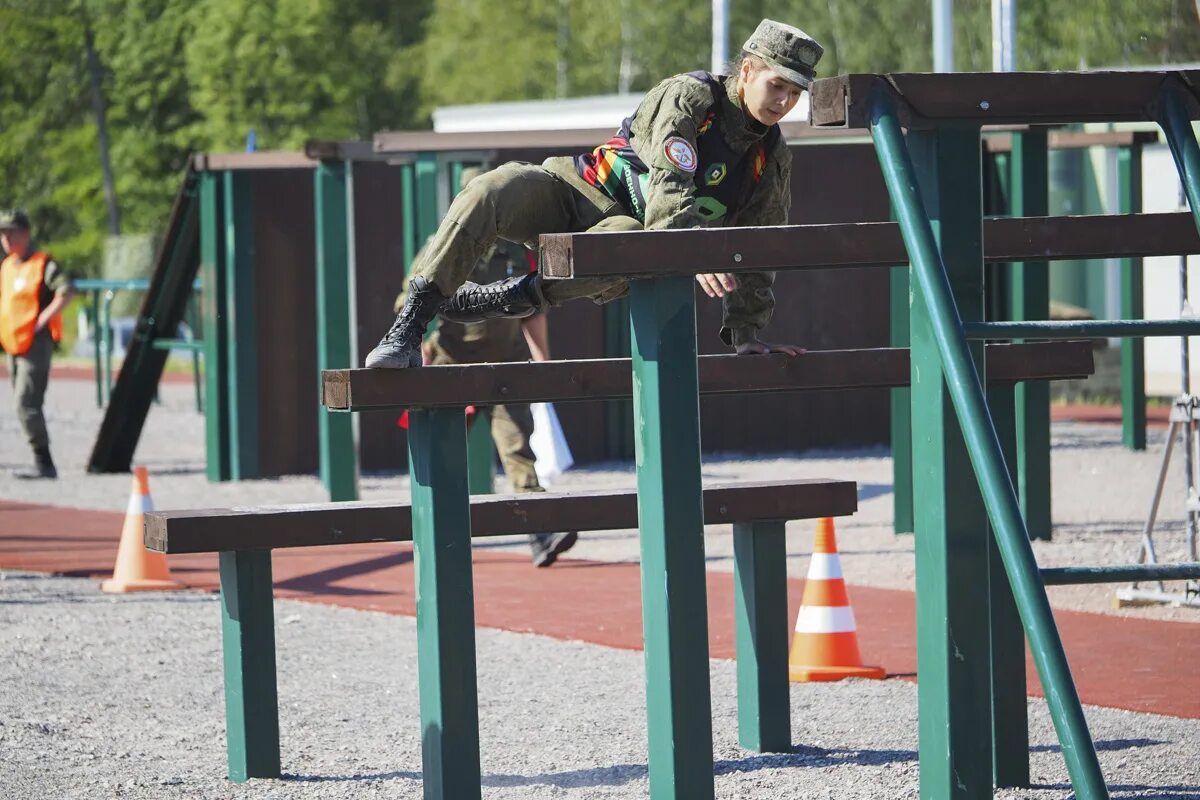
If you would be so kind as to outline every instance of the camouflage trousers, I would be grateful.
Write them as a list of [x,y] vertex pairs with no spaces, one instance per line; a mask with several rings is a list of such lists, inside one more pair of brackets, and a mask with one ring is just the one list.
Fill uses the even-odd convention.
[[31,347],[24,355],[8,357],[8,366],[15,400],[18,419],[29,444],[35,451],[49,449],[49,439],[43,412],[44,397],[47,388],[54,345],[53,338],[42,332],[34,337]]
[[[576,175],[571,158],[550,158],[541,166],[520,162],[509,162],[471,181],[455,198],[441,224],[413,265],[413,273],[435,284],[444,296],[449,296],[464,283],[483,255],[497,238],[536,248],[539,234],[593,231],[639,231],[643,225],[626,213],[624,208]],[[601,304],[626,295],[628,282],[619,278],[588,278],[547,282],[541,285],[545,300],[553,305],[586,296]]]
[[[492,438],[503,468],[515,492],[539,492],[543,490],[539,482],[534,464],[536,459],[530,444],[534,426],[529,404],[507,404],[493,406],[482,410],[489,415]],[[461,363],[434,342],[431,365],[444,365]]]

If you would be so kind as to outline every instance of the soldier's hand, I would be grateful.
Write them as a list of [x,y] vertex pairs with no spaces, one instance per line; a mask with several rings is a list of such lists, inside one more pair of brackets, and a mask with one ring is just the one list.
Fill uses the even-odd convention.
[[695,277],[702,289],[710,298],[721,298],[728,292],[735,290],[737,286],[736,278],[732,274],[724,273],[709,273],[707,274],[699,274]]
[[796,356],[806,352],[805,349],[794,345],[769,343],[758,340],[752,340],[754,341],[744,342],[736,347],[736,352],[739,355],[756,354],[783,353],[791,356]]
[[434,356],[434,351],[433,346],[430,340],[427,339],[421,342],[421,348],[422,360],[424,365],[429,365],[432,363]]

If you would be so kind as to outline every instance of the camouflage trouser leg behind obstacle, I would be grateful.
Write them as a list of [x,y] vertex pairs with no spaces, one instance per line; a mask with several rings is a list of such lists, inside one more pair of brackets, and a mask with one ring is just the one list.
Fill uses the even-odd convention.
[[[637,230],[642,225],[624,214],[623,208],[573,174],[569,159],[551,159],[546,166],[510,162],[471,181],[456,197],[438,229],[415,263],[413,272],[434,284],[447,297],[465,282],[479,260],[497,238],[536,247],[539,234],[607,230]],[[583,279],[574,281],[547,282],[542,290],[546,300],[553,305],[581,297],[589,297],[603,303],[626,294],[627,284],[623,279]]]

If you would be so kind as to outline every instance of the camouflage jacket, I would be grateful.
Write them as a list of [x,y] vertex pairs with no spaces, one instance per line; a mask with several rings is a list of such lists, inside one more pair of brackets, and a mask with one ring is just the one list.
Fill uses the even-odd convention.
[[[648,93],[639,107],[632,124],[632,144],[639,157],[651,168],[645,223],[647,229],[675,229],[701,226],[705,223],[695,207],[695,175],[679,168],[666,155],[666,140],[681,136],[695,148],[699,129],[715,99],[707,84],[685,74],[662,81]],[[738,289],[723,298],[723,325],[720,338],[733,346],[755,338],[768,323],[774,308],[774,272],[738,273]],[[738,226],[787,225],[791,200],[790,187],[791,155],[781,136],[768,154],[764,171],[749,200],[736,217]],[[732,150],[741,153],[764,138],[769,130],[743,111],[736,90],[736,78],[730,77],[724,81],[725,94],[719,101],[725,104],[720,116],[723,136]]]

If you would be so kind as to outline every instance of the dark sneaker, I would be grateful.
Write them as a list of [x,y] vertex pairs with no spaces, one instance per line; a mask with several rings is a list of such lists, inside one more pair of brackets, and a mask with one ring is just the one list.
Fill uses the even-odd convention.
[[446,303],[446,299],[435,285],[418,276],[411,280],[404,306],[387,333],[376,347],[366,356],[364,364],[367,368],[412,368],[422,366],[421,343],[426,329],[438,312]]
[[532,559],[535,566],[539,567],[549,567],[556,561],[558,556],[570,549],[578,541],[578,532],[570,532],[534,534],[529,537],[533,554]]
[[454,294],[440,311],[439,316],[448,321],[468,324],[481,322],[495,318],[526,318],[538,312],[545,304],[540,292],[540,273],[530,273],[520,277],[514,277],[488,284],[464,283]]

